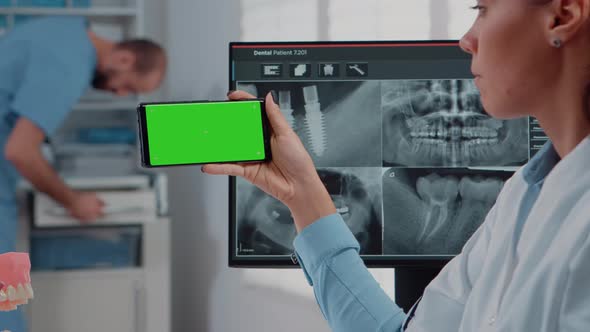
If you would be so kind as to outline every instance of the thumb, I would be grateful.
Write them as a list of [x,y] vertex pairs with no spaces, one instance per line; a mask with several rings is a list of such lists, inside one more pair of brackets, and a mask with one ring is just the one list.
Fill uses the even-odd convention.
[[267,116],[273,131],[277,135],[284,135],[292,130],[289,124],[281,112],[279,107],[275,102],[276,94],[274,90],[267,94],[265,101],[266,103],[266,110]]
[[201,167],[201,172],[212,175],[224,175],[237,176],[244,177],[245,173],[245,169],[242,165],[234,164],[208,164]]

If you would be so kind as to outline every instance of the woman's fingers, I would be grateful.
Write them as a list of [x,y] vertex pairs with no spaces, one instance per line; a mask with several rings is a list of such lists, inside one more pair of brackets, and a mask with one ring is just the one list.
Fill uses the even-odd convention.
[[237,176],[244,177],[245,173],[245,169],[242,165],[234,164],[209,164],[202,166],[201,170],[205,173],[213,175],[224,175]]
[[246,92],[239,90],[235,91],[233,91],[229,93],[228,93],[227,97],[231,100],[238,100],[251,99],[255,99],[256,97]]
[[[271,125],[273,132],[277,135],[281,135],[286,133],[290,131],[291,129],[289,124],[282,113],[281,114],[280,109],[273,97],[271,93],[268,93],[265,99],[266,103],[266,108],[267,116]],[[227,96],[231,100],[237,100],[252,99],[256,98],[256,97],[246,92],[239,90],[230,92]]]
[[273,97],[270,92],[266,97],[266,110],[269,121],[274,133],[277,135],[282,135],[287,133],[291,131],[291,127],[280,110],[279,106],[275,102]]

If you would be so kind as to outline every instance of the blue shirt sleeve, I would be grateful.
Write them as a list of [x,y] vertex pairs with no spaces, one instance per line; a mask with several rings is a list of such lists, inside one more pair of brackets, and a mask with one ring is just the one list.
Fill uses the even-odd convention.
[[10,112],[25,117],[43,130],[46,135],[51,135],[58,127],[77,100],[80,94],[78,86],[71,86],[72,82],[77,84],[76,80],[72,79],[70,71],[64,66],[59,66],[60,62],[53,54],[40,50],[31,50],[21,83],[17,90],[10,107]]
[[296,238],[294,244],[298,258],[308,281],[313,287],[316,299],[323,314],[333,331],[342,332],[401,331],[406,315],[386,294],[367,269],[359,255],[359,244],[344,222],[339,214],[333,214],[317,221],[304,229]]
[[50,16],[33,20],[17,27],[1,40],[0,53],[7,56],[0,58],[0,88],[4,88],[10,96],[6,103],[6,109],[0,111],[14,120],[22,116],[30,120],[48,135],[53,134],[68,113],[89,86],[96,66],[96,51],[87,33],[86,19],[80,17]]

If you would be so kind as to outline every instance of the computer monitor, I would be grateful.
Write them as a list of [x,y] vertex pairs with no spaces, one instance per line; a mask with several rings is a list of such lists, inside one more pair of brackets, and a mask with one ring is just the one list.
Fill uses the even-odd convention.
[[[443,264],[460,252],[463,245],[481,224],[506,180],[538,151],[547,139],[535,119],[495,120],[484,112],[470,69],[471,57],[460,49],[457,41],[398,42],[312,42],[230,43],[230,89],[247,91],[261,98],[273,89],[277,92],[282,112],[311,155],[320,176],[344,220],[361,245],[360,254],[368,266],[405,267]],[[285,206],[241,178],[230,178],[229,265],[262,267],[293,266],[290,257],[296,232],[290,212]]]

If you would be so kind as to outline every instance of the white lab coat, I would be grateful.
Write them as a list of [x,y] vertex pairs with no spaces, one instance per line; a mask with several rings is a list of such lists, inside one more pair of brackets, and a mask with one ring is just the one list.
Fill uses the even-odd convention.
[[427,288],[407,331],[415,332],[430,331],[433,326],[439,326],[438,331],[483,332],[488,331],[543,332],[566,331],[590,331],[590,137],[583,140],[575,149],[556,165],[546,178],[538,197],[525,221],[520,238],[514,236],[520,207],[528,187],[522,168],[507,182],[485,222],[465,246],[461,254],[454,258]]

